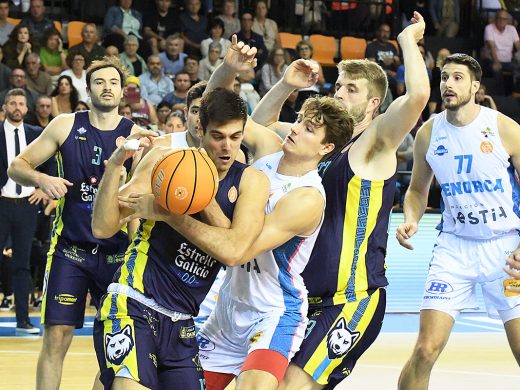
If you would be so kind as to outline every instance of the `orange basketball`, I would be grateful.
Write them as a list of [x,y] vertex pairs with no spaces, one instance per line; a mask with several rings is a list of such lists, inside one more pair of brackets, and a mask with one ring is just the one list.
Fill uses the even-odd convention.
[[161,160],[157,162],[152,172],[152,190],[157,203],[174,214],[191,214],[196,213],[204,209],[215,196],[218,188],[218,175],[217,170],[214,164],[206,154],[194,149],[185,149],[176,151],[166,156]]

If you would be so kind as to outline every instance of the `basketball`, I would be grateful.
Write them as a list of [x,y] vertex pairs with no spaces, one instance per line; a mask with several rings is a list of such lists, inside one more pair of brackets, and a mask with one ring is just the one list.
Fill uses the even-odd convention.
[[217,170],[214,164],[206,154],[194,149],[177,150],[157,162],[152,172],[152,190],[157,203],[164,208],[175,214],[194,214],[204,209],[215,196],[218,188],[218,175]]

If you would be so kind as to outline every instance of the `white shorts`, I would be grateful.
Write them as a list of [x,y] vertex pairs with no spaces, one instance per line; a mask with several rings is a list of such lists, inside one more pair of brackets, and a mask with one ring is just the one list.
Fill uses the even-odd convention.
[[308,320],[306,316],[299,312],[274,312],[262,313],[243,303],[234,300],[225,292],[221,290],[218,297],[217,305],[197,336],[197,340],[199,344],[199,357],[204,370],[232,374],[238,376],[248,355],[255,350],[272,350],[280,353],[289,361],[299,349],[304,336]]
[[505,260],[517,247],[520,242],[520,236],[515,233],[487,240],[473,240],[459,237],[449,233],[440,233],[433,250],[433,255],[426,283],[421,309],[433,309],[448,313],[455,319],[462,309],[477,308],[476,293],[476,287],[477,283],[481,285],[484,301],[488,315],[494,318],[501,318],[504,323],[515,318],[520,318],[520,296],[506,297],[504,293],[503,280],[510,278],[504,271]]

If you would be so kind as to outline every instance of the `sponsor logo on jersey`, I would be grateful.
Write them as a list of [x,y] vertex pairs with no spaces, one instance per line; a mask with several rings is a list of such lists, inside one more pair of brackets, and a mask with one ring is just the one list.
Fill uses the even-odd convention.
[[487,138],[490,136],[494,136],[495,135],[488,126],[487,128],[486,126],[486,129],[481,131],[482,135]]
[[65,257],[71,260],[82,263],[86,259],[85,255],[85,251],[82,249],[74,245],[69,248],[63,248],[62,251]]
[[90,184],[90,180],[89,178],[89,183],[85,183],[85,182],[81,183],[80,189],[80,193],[81,199],[82,201],[91,203],[94,202],[97,191],[98,191],[97,184]]
[[58,302],[59,304],[68,306],[71,305],[75,304],[77,302],[78,298],[70,294],[59,294],[54,297],[54,300]]
[[152,361],[152,362],[157,369],[157,358],[155,354],[151,353],[149,353],[149,357]]
[[195,338],[196,334],[195,330],[195,326],[193,325],[194,326],[185,327],[181,327],[179,335],[180,338],[187,339]]
[[483,141],[480,145],[480,150],[485,154],[491,154],[493,151],[493,145],[491,142],[487,141]]
[[465,215],[462,211],[458,212],[454,220],[462,224],[468,223],[474,225],[481,223],[486,224],[490,222],[494,222],[501,218],[506,219],[507,215],[503,207],[500,206],[496,209],[491,207],[491,210],[485,209],[481,210],[477,212],[470,212]]
[[177,251],[178,255],[174,258],[174,265],[187,273],[181,275],[181,280],[189,285],[196,284],[198,280],[207,278],[210,274],[211,270],[218,262],[209,255],[190,245],[186,242],[182,243]]
[[86,133],[88,131],[83,127],[81,127],[76,130],[78,134],[82,135]]
[[503,193],[504,191],[501,178],[499,178],[494,180],[488,179],[481,181],[482,180],[464,181],[459,182],[445,183],[441,184],[442,191],[446,197],[472,193],[485,192],[497,192],[499,191]]
[[201,351],[211,351],[215,349],[215,344],[201,331],[199,331],[196,336],[196,339],[198,344]]
[[252,346],[252,344],[256,343],[261,337],[262,337],[263,333],[262,331],[259,331],[254,334],[254,335],[249,338],[249,344],[248,348]]
[[453,287],[448,283],[444,281],[440,280],[434,280],[430,281],[428,286],[426,289],[427,292],[431,294],[445,294],[453,292]]
[[228,199],[230,203],[234,203],[237,200],[238,194],[237,190],[235,186],[233,186],[229,189],[228,194]]
[[109,264],[113,264],[122,263],[124,262],[125,254],[126,253],[120,253],[116,254],[106,255],[106,263]]
[[434,154],[434,155],[443,156],[443,155],[448,153],[448,150],[442,145],[440,145],[435,149]]

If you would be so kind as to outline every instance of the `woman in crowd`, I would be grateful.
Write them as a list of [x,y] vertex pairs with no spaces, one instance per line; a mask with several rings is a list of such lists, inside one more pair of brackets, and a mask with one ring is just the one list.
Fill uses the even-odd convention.
[[39,51],[42,66],[47,73],[52,76],[57,76],[64,70],[68,68],[66,61],[66,53],[63,47],[63,42],[60,33],[55,29],[47,29],[44,34],[44,38],[45,46],[41,48],[40,53]]
[[223,37],[224,29],[224,22],[218,18],[214,18],[208,25],[208,33],[210,37],[205,39],[201,43],[201,53],[203,58],[206,58],[209,54],[209,48],[210,44],[215,43],[219,43],[222,49],[220,57],[222,58],[225,54],[230,46],[231,42]]
[[73,85],[72,80],[69,76],[63,75],[58,78],[57,86],[51,94],[51,110],[53,117],[63,113],[72,113],[77,105],[79,100],[78,93],[76,89]]
[[24,62],[26,55],[32,52],[38,53],[39,49],[33,40],[31,32],[29,28],[20,24],[15,26],[3,48],[4,56],[3,61],[9,68],[13,69],[17,67],[23,67]]
[[268,8],[266,0],[260,0],[256,2],[255,16],[252,28],[253,32],[257,33],[263,37],[265,45],[269,52],[273,50],[275,46],[281,46],[277,23],[274,20],[267,18]]
[[287,67],[287,57],[285,51],[280,46],[275,46],[269,55],[267,62],[262,67],[260,75],[259,90],[261,96],[265,95],[282,77]]
[[74,54],[69,53],[66,58],[66,63],[70,69],[67,69],[62,72],[61,75],[66,75],[70,77],[74,86],[78,91],[79,99],[86,102],[90,99],[87,93],[86,76],[85,64],[86,62],[83,54],[79,53]]

